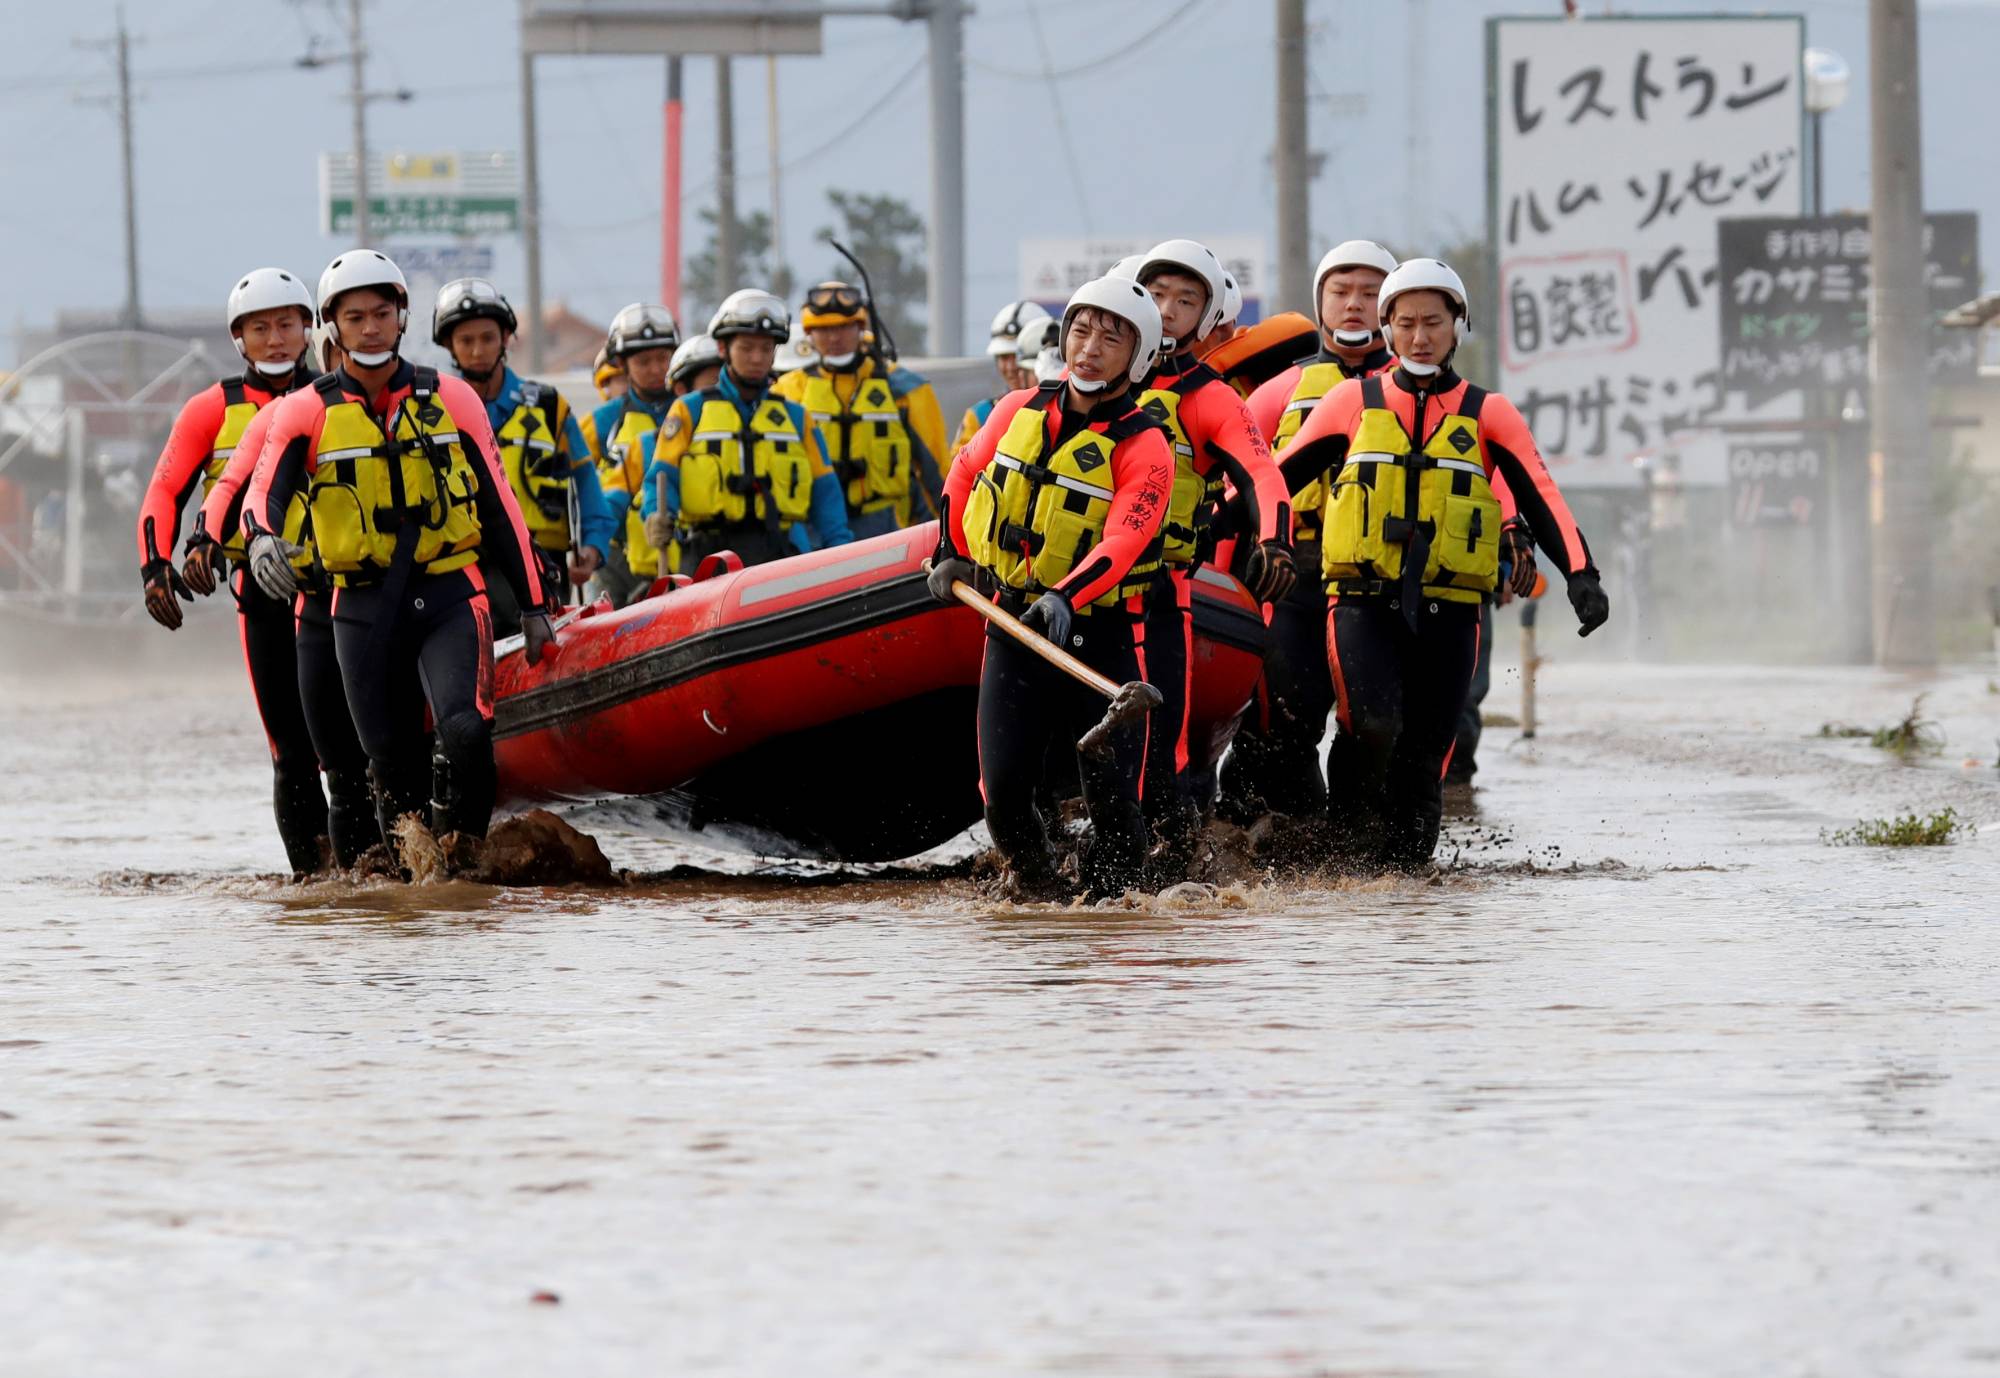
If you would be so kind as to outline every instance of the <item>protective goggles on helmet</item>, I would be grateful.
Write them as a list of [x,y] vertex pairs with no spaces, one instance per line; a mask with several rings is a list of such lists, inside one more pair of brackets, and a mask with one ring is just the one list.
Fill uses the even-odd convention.
[[864,300],[858,288],[843,283],[831,282],[818,285],[808,291],[802,321],[807,327],[839,324],[861,319],[864,313]]

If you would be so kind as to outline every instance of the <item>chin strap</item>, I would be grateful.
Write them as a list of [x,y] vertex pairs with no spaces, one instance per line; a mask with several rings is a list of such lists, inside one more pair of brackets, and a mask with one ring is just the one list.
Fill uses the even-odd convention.
[[1332,333],[1335,344],[1345,348],[1359,349],[1371,346],[1380,338],[1380,331],[1359,332],[1335,329]]
[[350,362],[364,368],[373,368],[380,367],[396,357],[396,350],[391,350],[368,353],[357,351],[348,351],[347,357]]
[[821,355],[821,363],[830,370],[837,372],[849,372],[857,368],[860,357],[858,350],[840,355]]

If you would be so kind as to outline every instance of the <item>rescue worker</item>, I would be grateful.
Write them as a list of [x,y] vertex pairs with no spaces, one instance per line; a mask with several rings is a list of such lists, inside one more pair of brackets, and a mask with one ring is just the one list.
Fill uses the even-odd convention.
[[598,456],[602,486],[618,530],[611,560],[599,578],[615,603],[621,606],[642,597],[662,571],[660,550],[648,540],[644,527],[640,490],[645,468],[642,439],[657,430],[674,398],[668,378],[673,353],[680,342],[678,325],[664,306],[633,303],[620,310],[612,322],[606,347],[608,359],[619,367],[627,390],[597,408],[593,415],[600,444]]
[[788,313],[782,300],[760,289],[742,289],[727,297],[710,322],[709,333],[723,352],[725,365],[716,383],[674,399],[660,432],[646,439],[647,468],[642,511],[655,545],[678,532],[683,572],[693,573],[706,556],[732,550],[746,566],[764,563],[821,546],[844,544],[853,539],[846,522],[846,501],[829,465],[819,432],[810,426],[803,406],[778,394],[769,373],[776,349],[788,338]]
[[1154,879],[1163,885],[1183,879],[1200,831],[1200,814],[1189,787],[1188,713],[1192,665],[1192,577],[1213,551],[1225,484],[1240,495],[1244,518],[1244,581],[1259,602],[1281,600],[1294,582],[1289,495],[1269,449],[1238,394],[1195,355],[1198,342],[1221,326],[1226,309],[1226,279],[1221,263],[1208,247],[1190,239],[1170,239],[1151,248],[1135,273],[1157,307],[1164,330],[1160,361],[1140,385],[1139,406],[1163,426],[1174,446],[1175,472],[1159,542],[1134,571],[1153,575],[1143,634],[1151,682],[1166,699],[1148,723],[1146,817],[1164,844]]
[[[456,371],[481,396],[497,440],[499,456],[541,564],[541,580],[559,608],[565,589],[585,585],[604,561],[615,527],[590,451],[567,401],[554,386],[520,378],[507,363],[507,347],[518,328],[515,310],[491,282],[468,277],[447,283],[437,293],[432,316],[432,342],[448,352]],[[519,630],[519,616],[505,579],[488,584],[495,637],[511,636]]]
[[676,398],[714,385],[722,373],[722,356],[718,345],[712,336],[704,332],[690,337],[679,346],[672,357],[669,373],[670,384]]
[[[614,400],[623,396],[627,387],[627,382],[621,370],[610,361],[605,347],[600,347],[593,363],[593,386],[601,402]],[[578,415],[579,428],[591,455],[601,463],[602,445],[596,430],[595,410]]]
[[[1020,355],[1020,337],[1027,327],[1050,318],[1048,313],[1038,302],[1022,299],[1004,305],[993,319],[986,353],[993,361],[1001,383],[1001,394],[1036,385],[1031,373],[1032,355],[1025,362]],[[951,447],[952,455],[965,446],[991,413],[998,397],[981,399],[968,408]]]
[[1242,288],[1233,275],[1226,275],[1227,302],[1224,323],[1198,344],[1198,355],[1245,398],[1313,348],[1315,324],[1296,311],[1284,311],[1246,327],[1238,322],[1244,304]]
[[[293,495],[304,492],[316,560],[336,585],[332,610],[336,653],[355,727],[367,753],[378,818],[386,840],[404,814],[427,816],[434,833],[485,834],[497,789],[492,740],[493,649],[486,586],[488,571],[512,584],[531,666],[556,642],[530,537],[498,455],[486,407],[468,383],[407,362],[399,352],[409,315],[408,289],[397,265],[376,250],[353,249],[333,259],[319,282],[319,309],[346,355],[341,368],[288,398],[272,422],[259,463],[271,466],[259,500],[244,505],[251,571],[268,594],[288,599],[296,590],[297,544],[280,536]],[[426,707],[435,726],[435,755],[426,750]]]
[[[1117,683],[1149,677],[1139,630],[1149,576],[1133,572],[1155,547],[1173,481],[1174,459],[1165,431],[1136,405],[1136,389],[1154,361],[1161,339],[1160,315],[1144,289],[1128,279],[1099,278],[1077,289],[1060,321],[1068,371],[1065,379],[1007,394],[954,464],[947,481],[930,589],[941,602],[953,602],[952,584],[978,582],[997,588],[998,601],[1034,630]],[[1050,752],[1068,749],[1105,715],[1106,702],[994,626],[987,626],[976,727],[985,817],[995,846],[1008,865],[1010,887],[1021,898],[1054,898],[1065,892],[1037,798]],[[1094,840],[1083,860],[1081,878],[1089,898],[1118,895],[1143,877],[1148,841],[1141,803],[1146,729],[1133,723],[1112,734],[1110,760],[1076,756]]]
[[[1328,789],[1318,753],[1335,700],[1326,651],[1326,599],[1319,574],[1321,555],[1319,520],[1326,487],[1325,476],[1316,476],[1293,494],[1293,542],[1304,577],[1268,611],[1270,635],[1258,694],[1238,730],[1221,774],[1220,812],[1245,826],[1267,813],[1310,820],[1324,815]],[[1383,372],[1394,363],[1379,328],[1378,299],[1382,283],[1398,264],[1393,254],[1375,241],[1357,239],[1338,244],[1319,259],[1313,282],[1319,351],[1260,386],[1248,400],[1252,416],[1280,459],[1315,406],[1342,380]]]
[[781,377],[772,390],[804,406],[820,436],[847,501],[847,525],[857,539],[878,535],[935,515],[946,439],[942,411],[928,381],[896,363],[879,344],[864,341],[869,312],[861,291],[843,282],[825,281],[809,290],[800,319],[818,359]]
[[1024,378],[1023,386],[1030,387],[1060,378],[1064,367],[1061,349],[1060,322],[1053,318],[1045,318],[1025,326],[1017,343],[1017,356]]
[[[302,552],[293,562],[301,590],[295,603],[298,698],[314,752],[326,777],[327,829],[336,866],[351,869],[381,838],[368,775],[368,761],[349,712],[334,647],[330,607],[332,588],[314,562],[304,495],[295,495],[287,510],[285,534]],[[267,432],[279,408],[267,405],[249,422],[227,464],[205,499],[183,571],[189,585],[204,596],[213,592],[221,548],[240,539],[240,511],[252,492]],[[339,356],[324,325],[317,333],[315,361],[323,371],[339,367]],[[253,579],[242,578],[246,590],[264,596]]]
[[772,366],[772,375],[774,379],[815,364],[819,359],[800,322],[793,320],[788,340],[778,348]]
[[[1591,555],[1514,404],[1458,378],[1449,365],[1470,324],[1467,296],[1457,273],[1435,259],[1411,259],[1397,266],[1382,283],[1377,308],[1397,364],[1391,372],[1341,382],[1312,412],[1281,459],[1289,482],[1333,474],[1321,515],[1323,580],[1330,599],[1326,645],[1336,697],[1336,743],[1352,737],[1327,814],[1338,855],[1404,870],[1428,864],[1438,842],[1443,774],[1478,655],[1480,603],[1497,589],[1500,564],[1511,557],[1515,580],[1535,577],[1524,547],[1537,542],[1563,575],[1584,636],[1604,623],[1610,609]],[[1491,480],[1496,472],[1506,479],[1506,493],[1496,495]]]
[[[228,293],[226,316],[233,342],[246,367],[192,397],[179,412],[144,495],[137,528],[147,613],[170,631],[182,626],[181,598],[192,599],[190,588],[172,562],[182,510],[197,484],[210,492],[231,460],[250,422],[273,401],[307,384],[314,375],[307,357],[314,301],[305,283],[284,269],[260,267],[241,278]],[[208,593],[226,578],[237,602],[241,646],[273,763],[275,817],[290,869],[297,876],[321,868],[320,838],[327,833],[327,807],[319,776],[319,763],[300,703],[291,600],[268,598],[244,575],[245,547],[237,534],[218,540],[197,521],[188,546],[200,592]]]

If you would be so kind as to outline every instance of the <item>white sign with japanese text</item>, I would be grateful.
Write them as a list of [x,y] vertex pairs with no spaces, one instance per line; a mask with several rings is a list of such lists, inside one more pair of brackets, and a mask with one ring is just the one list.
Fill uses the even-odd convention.
[[[1018,289],[1021,297],[1039,302],[1053,312],[1059,311],[1078,286],[1105,273],[1119,259],[1149,250],[1160,238],[1104,236],[1087,238],[1035,238],[1018,242]],[[1192,235],[1210,248],[1236,278],[1246,300],[1240,320],[1247,325],[1262,319],[1265,263],[1263,239],[1253,234]]]
[[1730,416],[1719,382],[1717,223],[1721,217],[1798,214],[1802,201],[1801,19],[1699,17],[1666,19],[1488,20],[1490,232],[1496,258],[1498,301],[1474,304],[1475,325],[1497,340],[1498,387],[1519,406],[1561,483],[1574,486],[1621,486],[1637,482],[1634,459],[1673,451],[1686,481],[1723,482],[1727,445],[1711,427]]

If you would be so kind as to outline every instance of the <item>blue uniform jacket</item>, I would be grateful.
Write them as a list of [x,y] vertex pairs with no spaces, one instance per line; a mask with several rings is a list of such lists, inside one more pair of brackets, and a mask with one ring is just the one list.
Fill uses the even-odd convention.
[[[800,552],[848,543],[854,538],[847,524],[846,501],[842,487],[830,469],[823,439],[816,428],[810,425],[803,407],[787,399],[784,403],[801,435],[810,436],[818,451],[823,471],[814,481],[808,518],[791,526],[792,541]],[[679,497],[679,469],[654,458],[655,432],[646,436],[642,443],[646,461],[642,513],[649,518],[657,509],[658,475],[665,474],[669,509],[677,513]],[[716,386],[726,398],[746,412],[760,404],[768,389],[763,387],[747,395],[738,386],[728,370],[724,369]]]
[[[563,441],[569,463],[570,481],[576,492],[582,531],[576,535],[578,546],[595,547],[600,559],[607,558],[616,523],[573,409],[566,409]],[[491,424],[497,433],[522,402],[523,380],[510,368],[504,368],[502,386],[497,396],[486,404]]]

